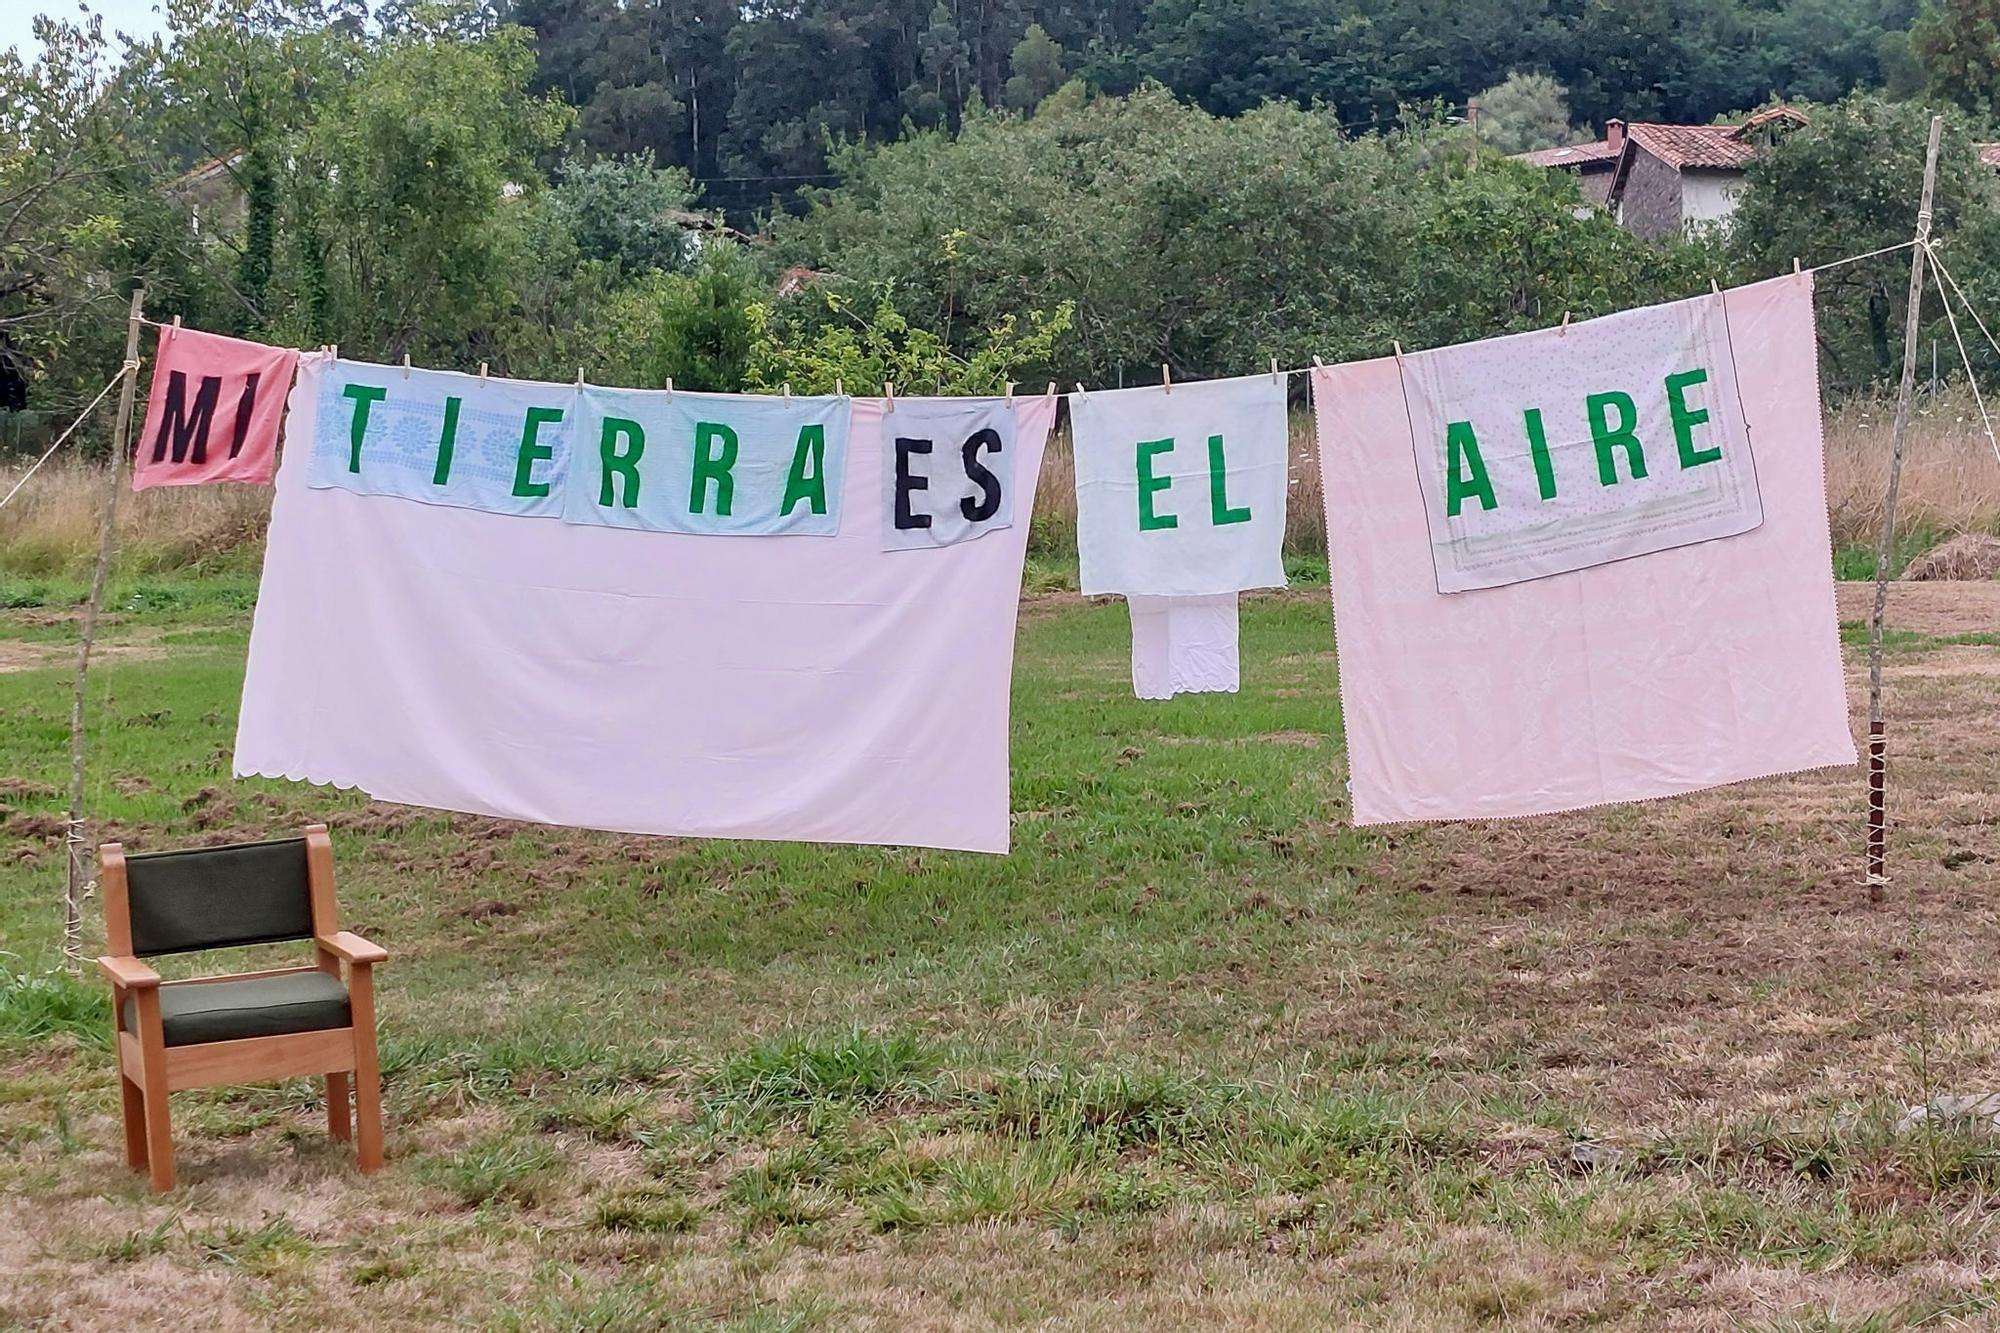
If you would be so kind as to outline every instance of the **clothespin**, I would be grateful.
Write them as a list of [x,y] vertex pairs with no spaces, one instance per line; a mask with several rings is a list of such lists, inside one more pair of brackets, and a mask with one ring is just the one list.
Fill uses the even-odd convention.
[[885,381],[883,387],[885,403],[885,414],[894,412],[894,382]]
[[479,365],[478,375],[483,384],[488,379],[488,363],[483,361]]
[[1795,255],[1792,261],[1794,275],[1798,275],[1801,271],[1801,260]]
[[1403,359],[1403,351],[1399,341],[1392,340],[1392,347],[1395,358],[1400,366]]
[[673,392],[674,386],[672,377],[665,378],[665,392],[670,398]]
[[1565,310],[1559,329],[1559,337],[1565,335],[1571,319],[1571,312]]
[[410,356],[407,352],[403,355],[402,361],[403,377],[407,380],[411,374],[411,360]]
[[577,372],[575,384],[576,388],[580,389],[584,387],[585,379],[584,368],[580,365]]
[[1170,370],[1168,363],[1163,362],[1161,367],[1162,373],[1162,383],[1164,392],[1170,393],[1172,386]]
[[788,381],[783,384],[783,397],[788,403],[791,399],[792,395],[792,388],[790,382]]
[[1712,294],[1720,296],[1721,294],[1719,286],[1719,282],[1715,279],[1711,277],[1711,288]]
[[1274,356],[1271,359],[1270,363],[1272,379],[1274,383],[1279,382],[1280,376],[1278,358]]
[[1014,401],[1015,387],[1015,382],[1008,380],[1005,384],[1005,397],[1010,405]]
[[845,396],[844,382],[844,378],[836,377],[836,396]]
[[182,326],[183,319],[181,315],[176,315],[173,319],[172,326],[175,330],[179,330]]
[[1052,381],[1048,383],[1046,394],[1050,397],[1055,397],[1057,390],[1057,386],[1056,382]]

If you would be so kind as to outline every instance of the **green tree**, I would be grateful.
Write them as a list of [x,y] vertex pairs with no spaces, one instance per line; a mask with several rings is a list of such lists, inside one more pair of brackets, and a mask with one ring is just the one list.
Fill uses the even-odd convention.
[[1009,105],[1023,111],[1032,111],[1045,98],[1060,88],[1066,79],[1063,51],[1039,23],[1031,23],[1023,36],[1013,49],[1010,61],[1011,73],[1006,86],[1006,98]]
[[1975,116],[1991,117],[2000,107],[2000,0],[1927,0],[1911,30],[1911,44],[1923,72],[1927,93],[1950,101]]
[[[407,31],[389,37],[330,102],[296,153],[291,225],[299,243],[292,280],[294,335],[300,342],[335,341],[362,354],[462,362],[474,358],[489,330],[507,316],[520,263],[526,204],[543,180],[535,158],[555,144],[572,119],[567,107],[527,91],[533,60],[525,31],[507,26],[474,41],[453,30],[457,9],[416,10]],[[324,285],[327,325],[298,329],[299,316],[312,313],[314,284]]]
[[659,295],[657,328],[648,369],[651,383],[699,391],[734,392],[743,388],[749,373],[755,336],[752,306],[763,295],[757,267],[741,248],[724,240],[704,244],[699,259],[690,272],[667,279]]
[[316,113],[332,86],[352,71],[356,48],[343,29],[328,27],[328,8],[318,0],[166,0],[167,37],[150,48],[165,95],[160,130],[193,148],[203,162],[234,186],[242,206],[241,229],[227,242],[234,255],[232,289],[241,307],[229,325],[248,331],[260,330],[268,323],[267,291],[277,263],[279,220],[288,147]]
[[553,217],[567,228],[581,258],[611,262],[630,274],[653,269],[675,271],[685,266],[696,250],[692,235],[675,216],[690,209],[696,192],[686,171],[677,167],[662,168],[642,159],[601,158],[566,162],[547,202]]
[[[120,201],[113,187],[132,155],[124,100],[104,93],[108,59],[100,19],[80,25],[39,17],[33,22],[39,53],[25,61],[14,49],[0,50],[0,409],[19,408],[32,385],[36,404],[54,408],[77,407],[116,366],[116,351],[92,339],[92,328],[118,327],[117,304],[129,289]],[[90,352],[85,365],[71,361],[86,347]]]
[[1570,124],[1567,95],[1561,84],[1545,74],[1510,72],[1506,80],[1479,94],[1479,128],[1482,139],[1503,154],[1513,154],[1570,143],[1578,136]]
[[[1812,107],[1810,123],[1788,134],[1750,166],[1728,241],[1740,277],[1749,279],[1789,272],[1794,258],[1811,266],[1908,242],[1915,224],[1930,112],[1921,106],[1858,93],[1831,107]],[[1890,375],[1900,365],[1909,255],[1898,252],[1820,272],[1815,278],[1825,384],[1853,390]],[[1942,141],[1933,226],[1958,277],[1981,291],[2000,266],[1992,238],[2000,193],[1991,171],[1980,164],[1964,117],[1949,115]]]

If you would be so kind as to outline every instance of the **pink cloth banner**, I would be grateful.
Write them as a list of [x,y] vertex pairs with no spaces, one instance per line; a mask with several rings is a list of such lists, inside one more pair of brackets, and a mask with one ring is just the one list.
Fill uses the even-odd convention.
[[274,473],[279,432],[298,352],[173,326],[161,326],[146,416],[134,459],[133,490],[162,486],[197,485],[219,482],[270,483]]
[[[854,400],[838,534],[733,536],[568,524],[308,485],[309,449],[289,449],[280,474],[248,661],[234,771],[359,788],[381,800],[546,823],[650,834],[915,845],[1003,853],[1009,845],[1009,713],[1016,616],[1034,482],[1057,399],[1015,399],[1016,524],[979,540],[915,550],[883,551],[881,459],[907,401]],[[287,428],[300,441],[313,438],[327,358],[304,358]],[[958,458],[963,441],[938,439],[938,457]]]
[[[1315,369],[1312,386],[1327,515],[1344,716],[1355,823],[1520,816],[1670,795],[1776,773],[1855,763],[1837,630],[1824,478],[1810,273],[1729,290],[1724,304],[1762,496],[1763,523],[1752,531],[1499,587],[1449,594],[1438,592],[1409,412],[1395,358]],[[1569,383],[1561,365],[1537,372],[1552,387]]]

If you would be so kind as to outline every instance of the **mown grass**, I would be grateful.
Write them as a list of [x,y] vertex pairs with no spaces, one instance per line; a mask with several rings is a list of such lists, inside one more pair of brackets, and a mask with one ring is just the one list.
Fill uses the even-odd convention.
[[[226,777],[247,629],[248,584],[223,578],[122,580],[92,701],[90,804],[103,833],[143,847],[268,834],[316,817],[334,822],[345,922],[392,949],[381,992],[391,1168],[364,1182],[325,1138],[311,1082],[177,1096],[185,1186],[156,1204],[121,1169],[102,991],[54,972],[62,859],[45,823],[63,809],[68,697],[63,663],[0,674],[0,1200],[43,1234],[0,1255],[0,1314],[32,1324],[87,1298],[99,1324],[120,1316],[95,1282],[140,1271],[162,1291],[147,1308],[195,1318],[216,1305],[245,1327],[838,1328],[853,1326],[1655,1327],[1677,1312],[1734,1308],[1716,1274],[1747,1268],[1795,1283],[1790,1319],[1845,1319],[1858,1281],[1885,1329],[1988,1311],[1988,1288],[1939,1274],[1978,1271],[1991,1255],[2000,1158],[1988,1140],[1950,1129],[1899,1135],[1887,1075],[1833,1095],[1808,1086],[1829,1056],[1807,1049],[1782,1093],[1659,1049],[1700,1010],[1672,986],[1703,971],[1635,956],[1662,938],[1739,930],[1737,907],[1646,917],[1470,898],[1438,839],[1346,825],[1332,641],[1322,592],[1250,599],[1244,615],[1244,692],[1154,705],[1130,698],[1124,610],[1065,599],[1025,607],[1015,702],[1013,855],[628,838],[370,806],[356,795]],[[1520,978],[1563,974],[1565,917],[1628,940],[1632,989],[1665,997],[1523,1004]],[[1759,1029],[1853,992],[1851,969],[1831,963],[1713,980],[1708,1002]],[[1637,1068],[1723,1089],[1634,1103]],[[1882,1002],[1856,1001],[1857,1042],[1897,1031]],[[1898,653],[1990,644],[1992,636],[1911,634]],[[1607,822],[1647,847],[1646,813]],[[0,622],[32,646],[35,608]],[[1578,1166],[1578,1144],[1616,1146],[1597,1166]],[[1610,1004],[1615,1031],[1576,1025]]]

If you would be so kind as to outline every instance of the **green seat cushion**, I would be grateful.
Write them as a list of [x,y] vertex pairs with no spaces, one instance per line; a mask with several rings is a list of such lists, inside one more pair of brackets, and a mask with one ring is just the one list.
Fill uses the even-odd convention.
[[[177,1046],[315,1031],[348,1026],[352,1020],[348,992],[338,977],[316,970],[252,978],[214,980],[159,988],[165,1045]],[[136,998],[126,999],[123,1016],[127,1030],[137,1032]]]

